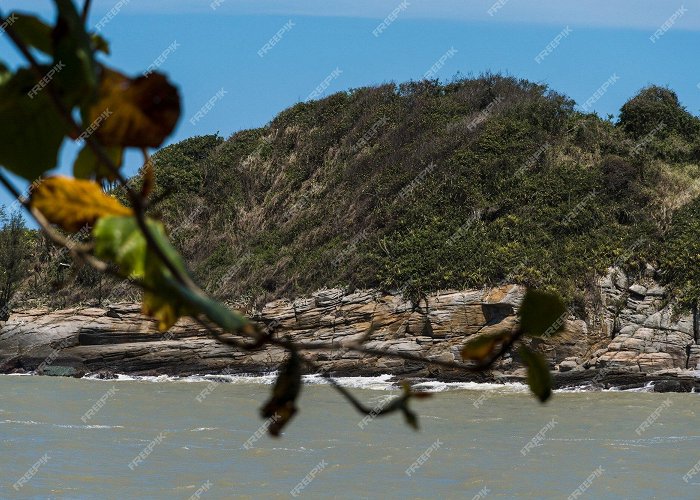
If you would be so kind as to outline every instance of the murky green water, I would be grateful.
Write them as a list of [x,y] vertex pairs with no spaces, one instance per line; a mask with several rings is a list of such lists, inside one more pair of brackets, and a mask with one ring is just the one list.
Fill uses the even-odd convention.
[[[247,449],[244,445],[262,424],[256,413],[270,386],[247,382],[217,385],[201,402],[196,401],[208,382],[98,381],[40,377],[0,377],[0,437],[2,441],[0,498],[188,498],[199,493],[199,498],[286,498],[293,492],[308,498],[568,498],[583,482],[581,498],[700,498],[700,474],[682,479],[700,459],[700,398],[694,394],[615,393],[557,393],[549,405],[540,406],[526,394],[512,389],[483,392],[472,390],[447,390],[415,406],[421,415],[422,431],[412,433],[398,416],[375,420],[361,427],[361,418],[326,385],[305,386],[301,410],[282,439],[261,438]],[[367,401],[376,404],[391,393],[387,391],[355,389]],[[636,430],[647,419],[648,429]],[[84,414],[96,407],[90,419]],[[472,404],[481,397],[479,408]]]

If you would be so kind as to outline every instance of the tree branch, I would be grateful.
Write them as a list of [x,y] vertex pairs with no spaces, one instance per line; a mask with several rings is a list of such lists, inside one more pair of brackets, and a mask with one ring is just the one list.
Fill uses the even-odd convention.
[[87,20],[88,17],[91,4],[91,0],[85,0],[82,11],[81,16],[81,20],[83,24],[85,24]]
[[[201,295],[201,290],[185,275],[181,273],[167,257],[162,249],[153,236],[147,225],[145,217],[145,204],[142,199],[129,185],[127,181],[102,148],[90,135],[84,139],[87,146],[91,149],[98,159],[117,179],[126,190],[135,213],[138,225],[149,245],[154,251],[157,256],[179,282]],[[83,132],[73,118],[70,112],[63,104],[51,81],[49,81],[45,88],[52,102],[76,137],[80,136]],[[24,42],[19,38],[10,25],[6,25],[5,30],[12,41],[28,62],[37,79],[41,80],[43,76],[40,66]],[[4,24],[5,18],[0,15],[0,24]]]
[[[139,228],[149,247],[178,282],[192,292],[202,297],[207,296],[192,280],[187,273],[180,271],[168,257],[149,228],[146,217],[148,203],[143,193],[137,193],[107,154],[98,141],[89,135],[84,139],[86,145],[126,191],[134,211]],[[193,318],[218,342],[246,351],[258,350],[268,345],[278,347],[293,353],[300,351],[333,350],[338,348],[337,344],[321,342],[296,342],[286,338],[275,338],[271,326],[261,331],[255,324],[253,331],[242,331],[235,334],[253,339],[249,342],[238,339],[214,326],[198,315]],[[481,373],[489,369],[520,338],[521,332],[516,332],[487,360],[479,364],[470,364],[426,358],[402,351],[390,351],[367,347],[361,344],[374,332],[372,327],[360,341],[342,345],[341,349],[379,357],[387,357],[471,373]],[[124,279],[120,274],[91,254],[89,245],[76,245],[55,230],[42,213],[29,203],[1,171],[0,181],[20,202],[30,213],[48,236],[56,244],[66,248],[74,255],[99,271]],[[383,408],[370,408],[366,406],[329,374],[324,372],[315,362],[300,355],[302,362],[312,370],[324,377],[356,410],[365,415],[379,416],[399,410],[408,411],[405,405],[409,398],[418,394],[407,391],[404,395],[394,399]],[[57,89],[50,81],[45,88],[52,103],[68,126],[73,138],[79,138],[83,131],[72,115],[71,109],[66,108]],[[10,25],[6,25],[6,33],[30,65],[32,71],[39,81],[44,77],[42,68],[27,46],[17,35]],[[85,0],[82,11],[82,22],[86,22],[92,0]],[[159,291],[150,289],[140,280],[131,280],[137,287],[155,294]],[[150,160],[147,149],[142,149],[146,166]],[[0,25],[6,20],[0,13]]]

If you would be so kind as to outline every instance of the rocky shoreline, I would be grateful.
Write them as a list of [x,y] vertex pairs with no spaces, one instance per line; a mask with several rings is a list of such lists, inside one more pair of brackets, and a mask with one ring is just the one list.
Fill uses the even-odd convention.
[[[402,378],[450,381],[522,381],[525,373],[517,357],[506,357],[489,373],[467,376],[463,373],[400,359],[364,355],[344,349],[344,345],[364,337],[372,325],[373,331],[364,345],[378,349],[412,353],[427,359],[459,360],[459,348],[470,336],[517,327],[517,310],[525,290],[516,284],[476,290],[435,292],[415,304],[399,295],[370,290],[348,293],[339,289],[322,290],[305,299],[272,301],[253,317],[264,324],[275,324],[275,334],[301,341],[332,343],[333,349],[307,353],[323,371],[340,376],[374,376],[389,374]],[[15,312],[0,328],[0,373],[36,373],[41,375],[80,376],[88,373],[110,378],[115,373],[134,375],[259,374],[273,372],[286,355],[277,347],[249,353],[236,350],[212,340],[198,323],[182,320],[165,334],[157,333],[154,322],[140,314],[140,305],[123,303],[103,308],[75,308],[53,311],[37,309]],[[675,315],[651,268],[633,278],[613,268],[600,280],[586,321],[570,315],[562,332],[545,341],[535,340],[531,346],[542,351],[551,365],[556,388],[579,387],[593,390],[611,388],[630,389],[651,385],[655,391],[700,392],[700,379],[695,378],[695,369],[700,359],[700,346],[695,344],[692,319],[689,315]]]

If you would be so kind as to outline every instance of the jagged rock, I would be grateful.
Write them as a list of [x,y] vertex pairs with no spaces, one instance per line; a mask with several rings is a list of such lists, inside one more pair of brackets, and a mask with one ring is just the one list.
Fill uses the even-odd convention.
[[[700,359],[700,349],[689,349],[692,354],[692,365],[687,347],[693,345],[692,328],[692,319],[689,314],[678,315],[671,304],[665,303],[665,289],[650,278],[655,274],[645,270],[644,279],[647,286],[635,283],[629,284],[629,279],[619,280],[611,285],[622,272],[616,269],[610,269],[607,276],[599,281],[601,301],[605,304],[615,303],[617,308],[605,308],[603,313],[606,321],[619,325],[616,336],[607,342],[607,346],[598,350],[589,359],[589,364],[598,368],[613,366],[627,369],[633,372],[650,372],[665,368],[693,368]],[[631,292],[627,297],[622,293],[625,289]]]

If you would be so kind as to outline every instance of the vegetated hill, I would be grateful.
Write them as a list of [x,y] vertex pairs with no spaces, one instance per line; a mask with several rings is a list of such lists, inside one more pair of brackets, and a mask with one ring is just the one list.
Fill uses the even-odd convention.
[[[675,210],[696,198],[695,179],[700,178],[700,120],[684,110],[670,89],[647,87],[623,106],[619,123],[576,111],[574,101],[541,85],[509,77],[488,75],[444,84],[433,81],[388,84],[337,93],[319,101],[299,103],[282,112],[265,127],[238,132],[226,141],[216,136],[194,137],[155,153],[156,183],[152,212],[166,220],[176,244],[184,253],[197,280],[210,292],[226,300],[246,299],[259,303],[274,297],[303,295],[327,286],[380,287],[416,294],[438,289],[476,287],[504,280],[559,290],[573,305],[581,305],[587,283],[615,261],[632,265],[660,259]],[[84,278],[73,280],[64,293],[63,303],[94,298],[95,283]],[[125,289],[113,290],[107,283],[104,295],[119,298]]]

